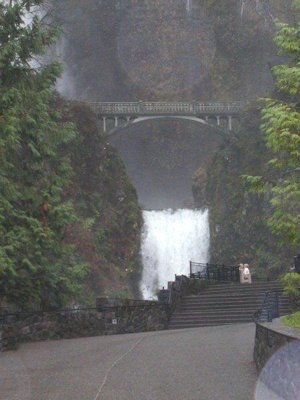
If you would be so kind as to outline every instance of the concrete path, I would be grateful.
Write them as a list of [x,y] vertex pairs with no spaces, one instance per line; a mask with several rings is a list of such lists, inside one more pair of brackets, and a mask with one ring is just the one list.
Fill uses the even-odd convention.
[[252,358],[255,330],[254,324],[211,327],[128,335],[96,337],[92,338],[45,342],[24,345],[16,352],[0,353],[0,400],[7,400],[172,400],[253,400],[256,378],[256,373]]

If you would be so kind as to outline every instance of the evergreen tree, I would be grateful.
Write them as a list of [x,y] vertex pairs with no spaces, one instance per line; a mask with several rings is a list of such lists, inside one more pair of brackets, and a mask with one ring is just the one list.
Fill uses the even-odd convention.
[[75,130],[72,124],[63,122],[59,113],[55,108],[55,99],[53,88],[61,70],[60,64],[54,63],[42,67],[37,65],[36,57],[42,56],[50,45],[57,40],[59,33],[57,28],[45,27],[36,11],[42,4],[43,0],[14,0],[0,3],[0,281],[1,297],[8,302],[26,307],[37,305],[45,307],[62,305],[75,292],[79,289],[79,280],[85,275],[85,268],[81,265],[77,265],[73,252],[73,248],[64,243],[65,232],[69,225],[75,218],[71,202],[64,200],[64,192],[68,186],[72,171],[68,158],[64,155],[64,147],[75,137]]
[[[268,220],[268,224],[273,232],[277,234],[281,244],[300,247],[300,25],[298,21],[294,26],[282,24],[275,40],[280,50],[280,54],[287,58],[287,63],[274,67],[273,72],[276,80],[277,98],[264,100],[264,107],[262,111],[263,124],[262,128],[266,134],[266,143],[273,156],[269,163],[272,172],[269,179],[257,176],[248,178],[256,190],[266,193],[272,206],[272,214]],[[294,4],[296,16],[299,16],[300,6],[300,1],[296,0]]]

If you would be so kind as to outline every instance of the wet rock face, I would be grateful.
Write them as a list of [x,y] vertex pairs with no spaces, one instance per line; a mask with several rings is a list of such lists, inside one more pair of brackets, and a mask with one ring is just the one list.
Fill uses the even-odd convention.
[[142,0],[135,6],[130,8],[121,21],[118,37],[118,56],[123,68],[133,84],[147,93],[160,99],[173,96],[179,97],[189,92],[196,85],[203,81],[212,65],[215,54],[215,38],[213,30],[205,16],[203,8],[192,8],[193,3],[175,0]]
[[290,9],[291,0],[228,0],[224,2],[208,0],[70,0],[63,1],[52,0],[57,15],[64,28],[64,39],[60,46],[60,53],[66,65],[64,78],[61,83],[62,92],[74,98],[108,101],[137,99],[176,100],[183,99],[224,100],[230,98],[235,99],[260,95],[273,86],[269,66],[276,62],[275,51],[272,41],[276,19],[285,20],[292,18],[293,14]]

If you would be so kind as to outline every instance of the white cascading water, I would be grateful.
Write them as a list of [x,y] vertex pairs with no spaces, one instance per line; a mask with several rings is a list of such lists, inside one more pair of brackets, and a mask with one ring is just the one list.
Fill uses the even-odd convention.
[[186,8],[188,15],[191,13],[192,9],[192,0],[186,0]]
[[157,290],[163,287],[167,287],[168,281],[174,280],[175,274],[180,275],[189,275],[189,261],[207,262],[209,255],[209,246],[210,238],[208,216],[208,211],[181,209],[181,210],[143,211],[144,221],[144,230],[142,236],[142,243],[141,252],[143,264],[143,273],[141,285],[141,289],[144,299],[151,299],[156,297]]

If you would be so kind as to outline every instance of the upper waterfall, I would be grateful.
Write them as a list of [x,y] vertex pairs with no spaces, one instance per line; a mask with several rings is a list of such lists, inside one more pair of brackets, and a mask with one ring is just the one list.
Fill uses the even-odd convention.
[[186,0],[186,8],[188,15],[190,15],[192,10],[192,4],[193,6],[192,1],[194,0]]

